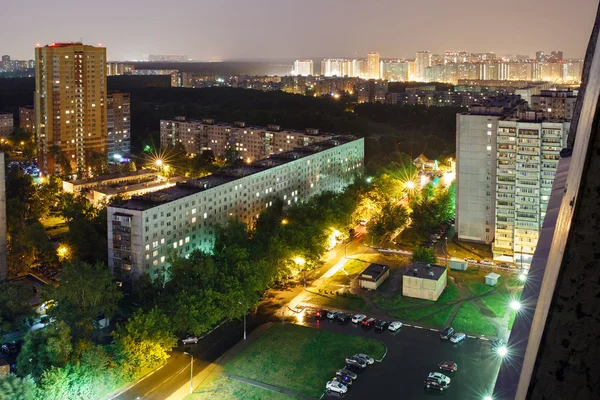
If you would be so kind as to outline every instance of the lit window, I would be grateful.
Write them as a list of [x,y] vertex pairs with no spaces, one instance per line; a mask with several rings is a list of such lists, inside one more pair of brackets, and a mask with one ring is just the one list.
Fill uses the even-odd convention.
[[487,150],[490,151],[491,151],[492,147],[493,146],[487,146]]
[[491,131],[487,131],[487,135],[490,136],[492,135],[492,132]]
[[488,123],[487,126],[488,128],[492,128],[492,124],[490,123]]
[[148,243],[145,247],[145,250],[148,251],[150,250],[150,246]]
[[174,242],[173,244],[173,248],[176,249],[177,247],[177,242]]
[[163,256],[161,256],[160,261],[162,264],[165,260],[165,257]]

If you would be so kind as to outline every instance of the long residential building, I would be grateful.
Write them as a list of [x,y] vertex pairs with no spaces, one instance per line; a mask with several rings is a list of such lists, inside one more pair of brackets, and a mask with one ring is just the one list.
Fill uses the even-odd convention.
[[173,120],[161,120],[160,127],[161,148],[165,148],[170,145],[182,144],[188,154],[199,154],[209,149],[218,157],[224,157],[228,151],[233,150],[237,153],[237,156],[247,162],[268,157],[273,154],[289,151],[295,148],[306,146],[331,138],[332,134],[320,134],[317,129],[309,129],[305,131],[283,130],[277,125],[270,125],[266,127],[260,127],[247,125],[243,122],[237,122],[233,124],[216,122],[212,119],[196,120],[188,120],[184,117],[177,117]]
[[8,113],[4,114],[0,114],[0,137],[6,138],[12,134],[14,127],[13,114],[11,113]]
[[165,273],[165,279],[169,278],[167,256],[173,251],[182,257],[197,249],[211,251],[214,244],[216,226],[225,224],[230,218],[237,218],[250,225],[260,214],[278,200],[284,201],[284,207],[303,202],[325,191],[339,192],[352,183],[355,176],[362,174],[364,163],[364,139],[342,136],[257,161],[249,165],[227,169],[219,173],[202,178],[179,183],[175,186],[139,197],[135,197],[122,204],[108,206],[108,264],[114,276],[128,287],[143,273],[147,273],[153,278]]

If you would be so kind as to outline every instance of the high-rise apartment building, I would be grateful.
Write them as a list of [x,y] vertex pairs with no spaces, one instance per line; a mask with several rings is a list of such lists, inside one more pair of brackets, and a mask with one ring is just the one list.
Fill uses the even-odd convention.
[[399,60],[384,60],[380,62],[380,68],[382,79],[390,81],[399,81],[401,82],[408,81],[409,77],[409,69],[408,62]]
[[497,170],[495,209],[495,230],[493,250],[495,260],[513,262],[520,267],[529,268],[535,250],[546,211],[559,160],[559,154],[565,143],[570,123],[565,121],[537,120],[538,114],[530,112],[522,115],[518,118],[506,118],[498,123],[496,164]]
[[420,81],[425,81],[425,69],[432,66],[432,55],[430,51],[420,51],[416,53],[415,66],[415,80]]
[[169,145],[173,146],[179,143],[183,145],[188,154],[198,154],[209,149],[218,157],[225,157],[228,151],[234,150],[239,158],[247,162],[268,157],[273,154],[289,151],[295,148],[308,146],[318,142],[330,139],[332,135],[319,133],[317,129],[308,129],[304,132],[292,130],[283,130],[277,125],[271,125],[267,127],[247,126],[243,121],[232,124],[216,122],[210,119],[198,120],[188,120],[184,117],[178,117],[173,120],[161,120],[160,127],[161,148],[165,149]]
[[536,94],[531,96],[530,106],[531,110],[543,112],[543,117],[547,119],[562,119],[566,121],[571,121],[575,110],[575,104],[578,96],[571,90],[542,90],[540,94]]
[[380,73],[380,64],[379,53],[375,52],[372,52],[368,54],[367,60],[368,78],[371,79],[379,79],[381,78]]
[[130,94],[116,91],[108,93],[107,100],[107,128],[108,132],[107,139],[107,149],[108,161],[112,163],[118,163],[127,155],[131,154],[131,133],[130,128],[131,124],[130,119]]
[[19,127],[33,133],[35,130],[35,110],[33,106],[26,106],[24,107],[19,107]]
[[14,127],[13,114],[11,113],[6,113],[4,114],[0,114],[0,137],[5,138],[11,135],[13,131]]
[[379,102],[384,103],[388,92],[388,82],[385,80],[368,79],[370,80],[362,80],[358,83],[357,88],[358,102],[361,103],[370,102],[368,103]]
[[294,66],[292,71],[292,75],[296,76],[300,75],[301,76],[309,76],[313,75],[313,61],[309,59],[304,59],[306,60],[297,60],[294,62]]
[[344,77],[346,76],[351,77],[355,76],[354,73],[353,64],[352,60],[342,59],[324,59],[321,63],[321,75],[328,77]]
[[35,95],[37,152],[38,166],[43,174],[52,174],[60,171],[60,166],[55,162],[59,151],[70,164],[73,171],[80,169],[85,175],[91,154],[95,152],[106,154],[107,148],[107,101],[106,78],[106,49],[78,43],[54,43],[36,49],[36,90]]
[[330,140],[261,160],[245,166],[227,169],[204,178],[179,183],[175,186],[139,197],[135,197],[122,204],[108,206],[108,265],[116,279],[128,286],[144,273],[149,274],[153,279],[162,274],[168,279],[168,255],[174,252],[182,257],[197,249],[212,251],[217,226],[225,224],[230,218],[236,218],[251,225],[262,212],[279,200],[286,206],[303,202],[324,191],[339,192],[353,182],[355,176],[362,173],[364,165],[364,139],[337,137]]

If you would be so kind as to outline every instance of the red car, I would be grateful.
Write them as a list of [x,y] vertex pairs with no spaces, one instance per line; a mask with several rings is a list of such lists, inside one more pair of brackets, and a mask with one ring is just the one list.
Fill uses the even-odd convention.
[[367,328],[373,327],[374,323],[375,325],[376,319],[374,318],[369,318],[362,321],[362,325],[365,327],[369,327]]
[[457,364],[451,361],[444,361],[439,363],[439,369],[443,371],[450,372],[456,372],[457,370]]

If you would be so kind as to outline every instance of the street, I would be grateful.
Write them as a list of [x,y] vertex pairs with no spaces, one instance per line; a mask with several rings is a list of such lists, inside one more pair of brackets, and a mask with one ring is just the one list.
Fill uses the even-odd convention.
[[[351,334],[381,340],[387,347],[389,351],[381,363],[377,362],[360,374],[344,398],[349,399],[384,398],[428,399],[442,395],[445,399],[468,400],[481,400],[490,392],[494,385],[500,364],[500,358],[492,352],[488,341],[472,338],[468,338],[456,345],[447,340],[441,340],[437,331],[406,326],[394,333],[387,331],[377,333],[372,329],[366,330],[361,326],[351,323],[342,324],[331,320],[316,321],[311,317],[307,317],[304,325],[339,333]],[[458,364],[458,371],[454,374],[442,372],[452,379],[449,389],[441,393],[435,390],[426,391],[423,381],[430,372],[439,372],[437,365],[442,361],[452,361]],[[344,358],[347,354],[340,354],[340,369],[344,366]],[[339,397],[339,395],[331,394],[324,397],[325,399]]]

